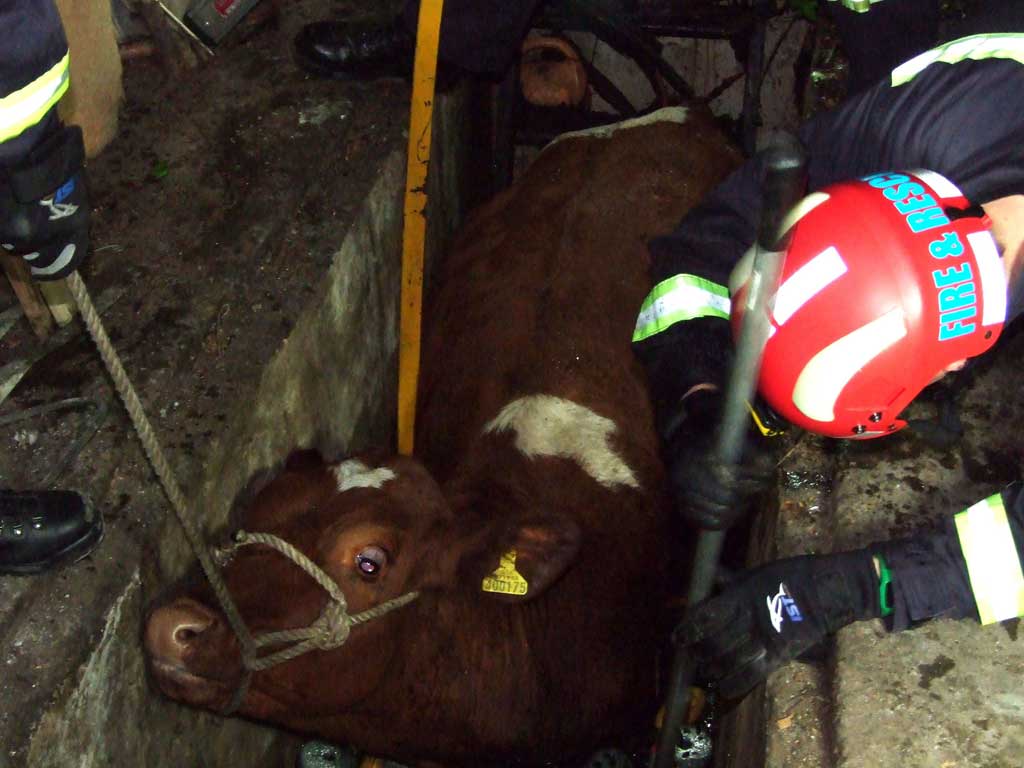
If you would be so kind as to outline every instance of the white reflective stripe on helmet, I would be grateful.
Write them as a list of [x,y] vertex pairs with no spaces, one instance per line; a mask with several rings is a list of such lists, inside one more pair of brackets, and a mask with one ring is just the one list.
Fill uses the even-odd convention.
[[835,417],[834,410],[836,402],[844,389],[856,374],[872,360],[888,348],[907,335],[903,311],[896,308],[830,344],[815,354],[802,370],[796,382],[792,395],[793,404],[808,418],[821,422],[832,422]]
[[[830,195],[824,192],[814,192],[801,199],[786,215],[780,227],[780,232],[786,233],[801,219],[817,207],[829,199]],[[736,264],[731,272],[728,285],[731,295],[735,295],[748,280],[752,271],[755,247],[751,246]]]
[[65,53],[61,60],[47,71],[20,89],[0,98],[0,143],[17,136],[43,119],[47,113],[66,91],[69,84],[69,54]]
[[916,169],[910,172],[926,183],[941,199],[962,197],[963,193],[954,183],[942,175],[932,171],[921,169]]
[[775,323],[781,326],[801,308],[817,294],[847,272],[847,267],[835,246],[830,246],[798,269],[780,285],[775,298],[773,313]]
[[990,232],[975,232],[967,235],[968,242],[974,254],[979,270],[983,305],[982,326],[1005,323],[1007,304],[1007,287],[1006,272],[995,241]]
[[1024,576],[1001,496],[996,494],[957,514],[954,518],[962,552],[966,562],[971,586],[982,624],[988,624],[1024,615]]
[[937,62],[953,64],[966,60],[980,60],[993,58],[1014,60],[1024,65],[1024,34],[1018,33],[1002,34],[978,34],[958,39],[924,52],[894,69],[891,75],[891,85],[895,87],[905,84],[930,65]]
[[731,305],[728,290],[723,286],[691,274],[680,274],[658,283],[644,301],[641,307],[633,337],[635,343],[665,330],[672,325],[681,321],[710,316],[728,319]]

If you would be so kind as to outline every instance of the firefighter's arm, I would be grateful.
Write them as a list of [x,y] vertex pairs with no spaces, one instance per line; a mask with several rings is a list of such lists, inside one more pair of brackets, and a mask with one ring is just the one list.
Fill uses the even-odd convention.
[[708,682],[719,685],[726,696],[742,695],[776,669],[804,653],[840,628],[856,621],[880,617],[891,631],[904,630],[932,618],[973,618],[987,624],[1024,615],[1024,578],[1021,565],[1024,524],[1024,496],[1019,482],[951,517],[945,530],[874,545],[850,552],[783,559],[751,570],[719,594],[695,606],[676,627],[673,640],[688,647]]

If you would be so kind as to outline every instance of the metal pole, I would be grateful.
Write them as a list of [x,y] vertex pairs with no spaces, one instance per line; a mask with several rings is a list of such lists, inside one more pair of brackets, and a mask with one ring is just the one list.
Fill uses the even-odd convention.
[[398,453],[410,456],[413,451],[417,390],[420,365],[420,355],[427,205],[427,181],[432,139],[432,120],[443,0],[422,0],[419,11],[414,64],[407,157],[407,171],[403,219],[403,234],[399,326],[399,364],[397,414],[397,435]]
[[[734,466],[740,462],[747,425],[747,403],[754,395],[763,349],[769,333],[769,312],[781,272],[789,230],[782,231],[783,219],[804,193],[806,161],[803,150],[794,143],[768,149],[763,154],[762,207],[751,275],[747,284],[746,305],[732,369],[730,373],[717,449],[718,460],[725,466]],[[689,701],[689,691],[694,675],[694,660],[680,647],[674,653],[662,725],[653,762],[653,768],[669,768],[673,765],[676,741]],[[726,531],[702,530],[699,534],[687,599],[687,608],[691,608],[711,594]]]

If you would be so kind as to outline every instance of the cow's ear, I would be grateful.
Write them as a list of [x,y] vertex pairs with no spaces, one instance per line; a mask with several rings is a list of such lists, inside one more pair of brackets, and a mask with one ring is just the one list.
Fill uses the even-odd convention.
[[509,602],[526,601],[537,597],[555,582],[568,568],[575,559],[580,546],[581,534],[578,524],[567,518],[554,515],[539,517],[522,517],[499,535],[487,556],[481,559],[482,568],[479,572],[479,589],[496,599]]

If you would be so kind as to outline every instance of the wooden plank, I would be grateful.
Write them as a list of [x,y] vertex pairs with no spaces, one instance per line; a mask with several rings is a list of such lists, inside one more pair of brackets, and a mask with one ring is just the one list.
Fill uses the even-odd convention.
[[0,249],[0,261],[7,276],[36,336],[41,340],[46,340],[55,329],[54,320],[40,292],[32,280],[28,267],[20,256],[15,256]]
[[65,278],[60,280],[39,282],[37,286],[51,313],[58,326],[63,327],[70,323],[74,316],[76,309],[74,300],[66,284]]

